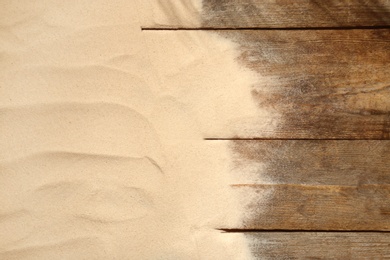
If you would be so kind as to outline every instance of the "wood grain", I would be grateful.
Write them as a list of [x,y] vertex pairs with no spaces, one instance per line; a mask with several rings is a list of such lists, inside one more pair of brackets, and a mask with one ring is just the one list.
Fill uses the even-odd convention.
[[232,152],[232,167],[233,174],[239,176],[241,182],[248,183],[255,183],[259,180],[267,180],[272,183],[287,184],[328,185],[334,185],[355,186],[369,184],[390,184],[390,141],[386,140],[266,140],[238,140],[234,141],[228,141],[230,149]]
[[346,27],[369,26],[390,26],[390,0],[332,0],[328,1],[314,0],[281,0],[277,1],[271,0],[204,0],[202,11],[202,28],[302,28],[325,27]]
[[244,217],[240,225],[233,227],[225,227],[228,228],[251,230],[345,230],[351,231],[362,230],[390,231],[390,185],[380,185],[376,184],[353,186],[326,185],[319,186],[315,185],[287,184],[274,184],[268,185],[254,184],[238,184],[233,186],[241,199],[239,204],[243,205],[243,211],[247,213]]
[[[218,136],[226,138],[271,138],[294,139],[390,139],[390,30],[320,30],[298,31],[255,31],[251,30],[229,31],[220,31],[219,34],[236,42],[240,47],[240,62],[258,74],[258,82],[253,85],[251,90],[253,98],[260,109],[268,111],[267,118],[252,118],[252,122],[242,127],[242,131],[237,131],[236,136]],[[264,130],[257,125],[259,121],[272,121],[275,125],[272,131]],[[216,136],[207,136],[212,138]]]
[[142,27],[146,29],[189,29],[258,28],[266,29],[279,28],[336,28],[377,27],[390,26],[390,0],[329,0],[325,1],[317,0],[224,0],[203,0],[200,5],[198,0],[184,0],[180,1],[174,0],[149,0],[147,1],[142,1],[145,10],[142,18]]
[[269,230],[390,230],[390,141],[384,140],[235,140],[228,141],[232,160],[232,175],[239,175],[240,182],[232,185],[235,191],[239,195],[242,211],[247,213],[239,225],[228,227],[234,229],[254,230],[258,229]]
[[269,233],[261,232],[245,233],[246,240],[247,240],[254,259],[343,259],[390,259],[390,233],[374,233],[364,232],[354,233],[344,232],[340,233],[334,232],[273,232]]

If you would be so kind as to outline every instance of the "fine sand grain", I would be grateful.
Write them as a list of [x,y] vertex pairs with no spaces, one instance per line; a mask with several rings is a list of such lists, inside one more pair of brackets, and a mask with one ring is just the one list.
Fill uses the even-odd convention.
[[[242,212],[230,187],[232,183],[229,148],[224,141],[204,141],[204,137],[215,136],[232,131],[250,117],[259,113],[251,99],[250,88],[256,78],[236,61],[238,54],[232,42],[211,32],[165,32],[141,31],[142,20],[153,15],[145,8],[146,2],[138,3],[134,0],[96,1],[27,0],[19,1],[4,0],[0,5],[0,181],[0,259],[244,259],[251,259],[244,238],[238,234],[223,234],[217,227],[233,225],[239,221]],[[190,11],[183,1],[178,16],[188,17],[189,23],[197,24],[196,10],[202,7],[197,2]]]

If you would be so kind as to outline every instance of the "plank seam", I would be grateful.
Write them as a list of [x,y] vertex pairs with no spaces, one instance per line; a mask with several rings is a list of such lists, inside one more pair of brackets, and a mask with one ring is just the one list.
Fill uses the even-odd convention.
[[390,231],[388,230],[317,230],[319,229],[313,230],[302,230],[280,229],[232,229],[218,228],[215,230],[223,231],[221,232],[228,233],[255,233],[253,232],[262,233],[284,232],[287,233],[317,233],[390,233]]
[[365,26],[343,27],[141,27],[141,31],[199,31],[216,30],[214,31],[223,30],[245,30],[274,31],[283,31],[287,30],[287,31],[310,30],[361,30],[384,29],[390,29],[390,24],[385,26]]
[[333,185],[313,184],[306,184],[286,183],[275,183],[271,184],[263,183],[249,183],[247,184],[244,183],[240,184],[230,184],[230,187],[234,188],[245,187],[254,187],[252,188],[261,187],[291,187],[297,187],[318,188],[324,188],[322,189],[329,188],[356,188],[375,187],[390,187],[390,184],[385,183],[379,184],[381,183],[371,184],[350,185]]
[[373,138],[203,138],[204,141],[252,141],[250,140],[257,141],[255,140],[260,141],[284,140],[301,141],[317,141],[315,140],[322,141],[371,141],[369,140],[376,141],[390,141],[389,139]]

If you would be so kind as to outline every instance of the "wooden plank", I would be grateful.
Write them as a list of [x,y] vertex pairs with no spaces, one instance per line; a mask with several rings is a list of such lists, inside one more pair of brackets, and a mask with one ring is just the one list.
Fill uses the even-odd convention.
[[298,0],[294,1],[286,0],[223,0],[204,0],[202,12],[202,27],[213,28],[279,28],[342,27],[371,26],[390,26],[390,0],[371,0],[367,1],[359,0],[333,0],[329,1],[307,0]]
[[232,153],[232,162],[233,174],[239,176],[239,181],[246,183],[255,183],[259,181],[268,181],[272,183],[287,184],[328,185],[334,185],[355,186],[369,184],[390,184],[390,141],[385,140],[268,140],[237,140],[233,141],[229,141],[229,146]]
[[355,230],[367,230],[390,231],[390,185],[379,185],[375,184],[354,186],[340,186],[338,185],[320,186],[288,184],[274,184],[268,185],[254,184],[238,184],[233,185],[234,189],[241,197],[240,203],[246,213],[239,225],[234,227],[226,227],[227,229],[266,230],[343,230],[351,231]]
[[390,233],[377,233],[361,232],[357,233],[343,232],[273,232],[252,232],[250,233],[245,233],[245,237],[248,243],[254,259],[344,259],[390,259]]
[[384,140],[236,140],[228,142],[232,157],[232,173],[238,181],[233,185],[234,189],[239,195],[242,211],[247,213],[239,224],[228,228],[279,230],[390,230],[390,141]]
[[[211,138],[271,138],[294,139],[390,139],[390,29],[381,30],[324,30],[294,31],[255,31],[251,30],[229,31],[220,31],[219,34],[237,43],[240,47],[240,62],[258,74],[258,82],[253,85],[251,90],[253,98],[260,110],[267,110],[267,116],[249,119],[247,124],[237,131],[235,135],[207,136]],[[265,125],[258,122],[271,122],[273,129]]]
[[[146,39],[151,42],[150,53],[157,56],[155,66],[161,68],[161,76],[163,83],[176,91],[175,97],[184,99],[181,93],[185,93],[186,100],[193,103],[205,138],[322,139],[390,139],[390,49],[390,30],[341,30],[285,31],[225,30],[223,31],[155,31],[144,32]],[[195,80],[188,83],[185,91],[179,90],[183,86],[175,77],[185,75]],[[178,57],[173,63],[166,64],[173,56]]]
[[140,2],[144,15],[141,17],[143,28],[200,28],[204,29],[243,28],[298,28],[359,27],[390,26],[390,0],[330,0],[326,1],[312,0],[297,0],[293,1],[287,0],[207,0],[184,0],[180,1],[170,0],[149,0]]

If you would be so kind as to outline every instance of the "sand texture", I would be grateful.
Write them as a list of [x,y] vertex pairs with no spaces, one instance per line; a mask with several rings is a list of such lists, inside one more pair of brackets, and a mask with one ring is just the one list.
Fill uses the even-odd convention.
[[204,141],[205,133],[216,136],[240,125],[245,118],[259,113],[251,99],[249,88],[257,78],[236,61],[237,54],[234,43],[211,32],[175,31],[141,31],[142,21],[152,18],[168,21],[175,15],[188,18],[188,24],[196,25],[200,1],[189,9],[185,2],[177,1],[181,11],[169,15],[170,8],[166,0],[157,11],[144,1],[128,0],[105,1],[101,0],[29,0],[17,1],[5,0],[0,3],[0,181],[0,259],[249,259],[248,249],[241,235],[225,234],[216,228],[240,221],[240,210],[230,189],[229,150],[223,141]]

